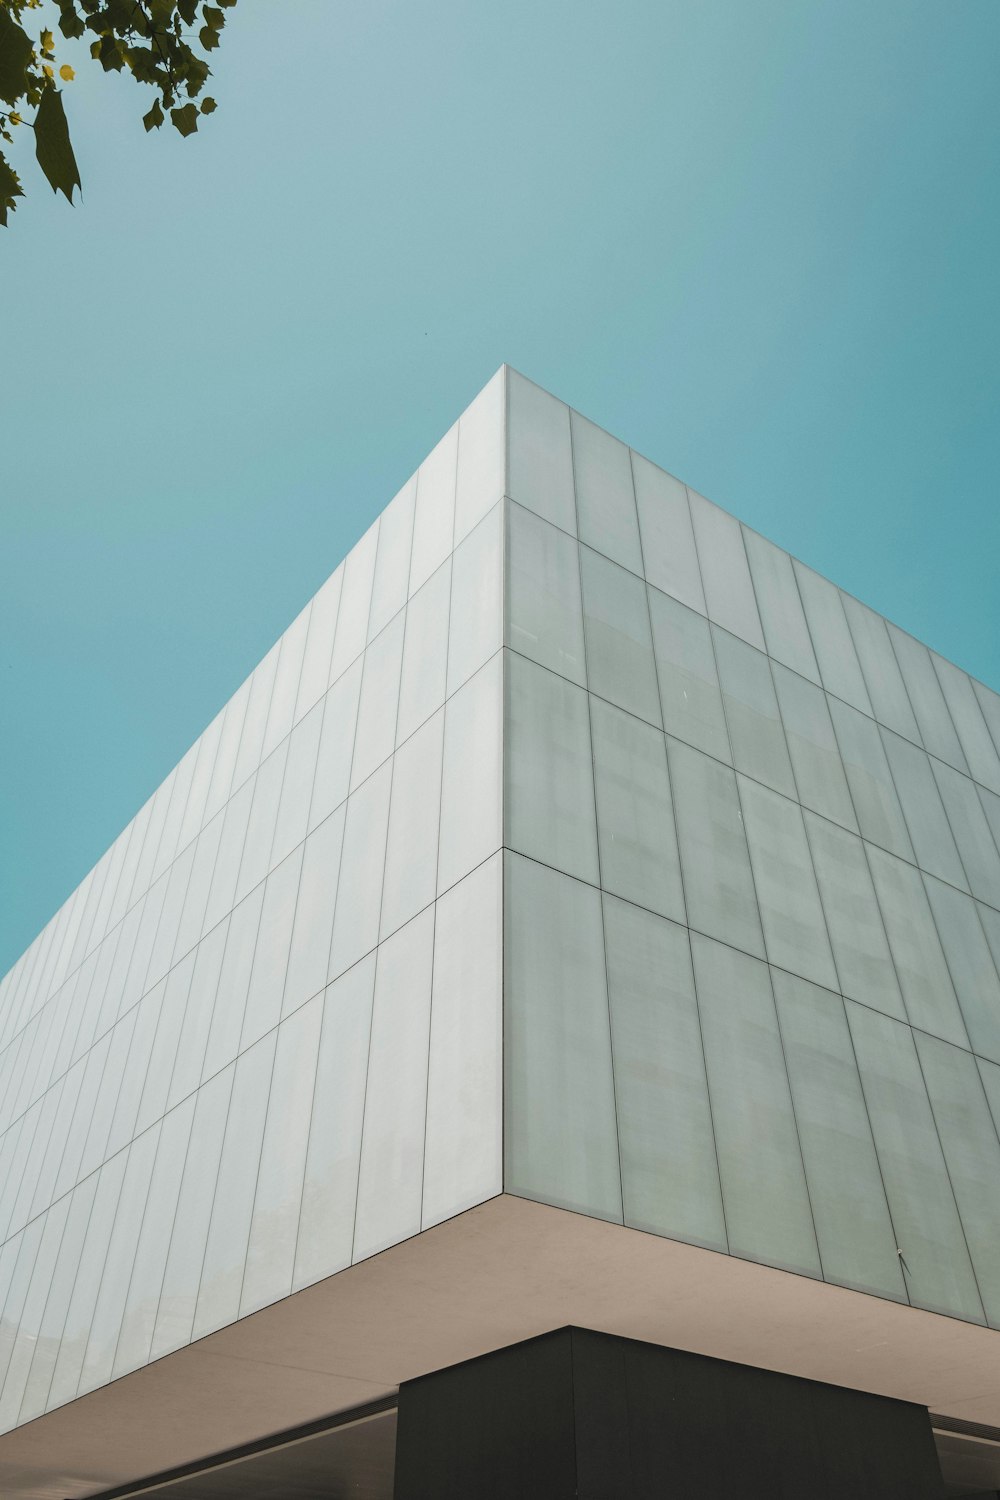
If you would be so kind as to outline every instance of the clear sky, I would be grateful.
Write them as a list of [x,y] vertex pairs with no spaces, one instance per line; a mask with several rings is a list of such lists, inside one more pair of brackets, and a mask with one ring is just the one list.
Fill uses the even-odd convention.
[[215,57],[216,114],[195,138],[143,134],[144,91],[84,60],[65,94],[87,196],[71,211],[25,160],[26,197],[0,241],[0,671],[3,675],[0,801],[0,974],[15,959],[481,385],[506,360],[989,683],[1000,688],[1000,125],[1000,4],[991,0],[460,0],[239,0]]

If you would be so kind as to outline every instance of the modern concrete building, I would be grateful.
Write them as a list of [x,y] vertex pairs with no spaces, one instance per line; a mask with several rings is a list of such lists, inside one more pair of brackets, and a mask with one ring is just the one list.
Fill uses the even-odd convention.
[[0,984],[0,1495],[30,1500],[155,1493],[159,1500],[244,1496],[770,1496],[928,1497],[997,1491],[1000,1478],[1000,697],[519,375],[502,369],[444,438]]

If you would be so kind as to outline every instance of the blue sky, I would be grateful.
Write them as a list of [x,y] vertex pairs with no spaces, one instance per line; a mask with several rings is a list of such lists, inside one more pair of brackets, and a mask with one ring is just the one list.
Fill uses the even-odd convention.
[[995,0],[592,0],[510,0],[501,6],[446,0],[239,0],[215,60],[216,114],[193,139],[142,132],[143,91],[83,59],[66,95],[86,198],[71,211],[24,161],[27,196],[1,239],[0,664],[4,685],[0,817],[0,973],[22,950],[489,375],[505,359],[994,686],[1000,688],[1000,291],[999,8]]

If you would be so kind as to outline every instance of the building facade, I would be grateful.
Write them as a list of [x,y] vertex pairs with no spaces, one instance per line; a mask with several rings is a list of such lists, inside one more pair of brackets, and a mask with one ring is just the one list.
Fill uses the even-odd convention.
[[[14,1496],[298,1494],[552,1494],[651,1494],[669,1469],[720,1496],[734,1479],[711,1468],[723,1409],[762,1453],[758,1494],[963,1495],[1000,1487],[1000,697],[506,366],[479,395],[0,984],[0,1492]],[[664,1413],[693,1380],[702,1392],[691,1454],[663,1448]],[[526,1423],[522,1395],[566,1388],[564,1407]],[[831,1470],[848,1429],[861,1433],[837,1485],[802,1477]],[[804,1425],[827,1435],[806,1453],[789,1438]],[[636,1416],[639,1378],[657,1420]],[[614,1366],[633,1382],[616,1407]]]

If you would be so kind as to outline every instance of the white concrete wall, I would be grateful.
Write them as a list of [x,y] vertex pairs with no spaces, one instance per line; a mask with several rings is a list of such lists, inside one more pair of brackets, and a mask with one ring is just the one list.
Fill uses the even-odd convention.
[[997,1328],[1000,1316],[1000,698],[545,392],[510,373],[506,653],[505,1188],[511,1192]]
[[377,520],[0,985],[0,1429],[24,1422],[501,1191],[500,1085],[503,372],[499,373]]

